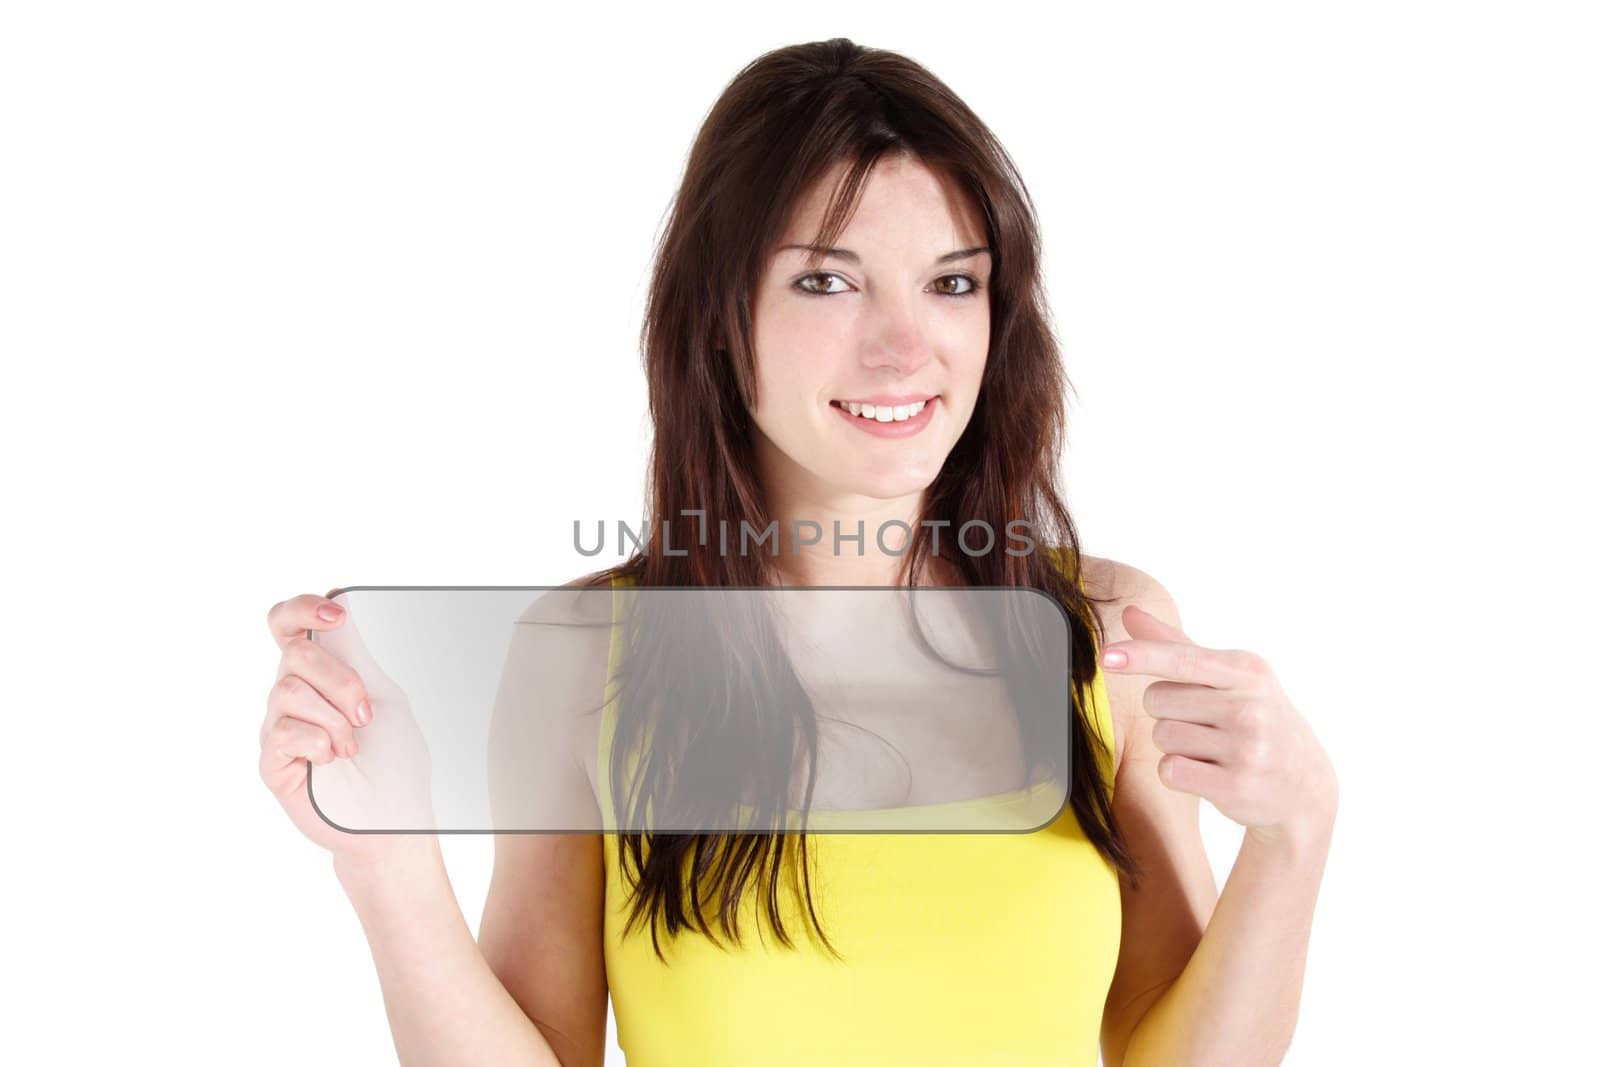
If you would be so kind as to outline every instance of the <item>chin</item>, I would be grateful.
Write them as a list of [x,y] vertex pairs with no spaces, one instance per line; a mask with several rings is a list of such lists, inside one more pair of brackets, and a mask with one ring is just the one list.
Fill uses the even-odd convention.
[[933,477],[905,472],[898,474],[886,474],[880,477],[862,477],[859,471],[854,477],[843,483],[846,490],[872,499],[888,501],[915,495],[924,492],[932,483]]

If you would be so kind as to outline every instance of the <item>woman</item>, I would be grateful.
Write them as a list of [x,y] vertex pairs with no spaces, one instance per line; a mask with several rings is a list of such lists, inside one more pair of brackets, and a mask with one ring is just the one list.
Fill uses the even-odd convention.
[[[477,942],[461,916],[433,836],[342,835],[317,818],[305,798],[306,765],[351,756],[370,717],[360,679],[305,637],[340,625],[338,605],[310,594],[275,605],[268,620],[284,654],[262,733],[262,775],[304,833],[328,849],[371,943],[400,1057],[406,1063],[601,1063],[608,990],[630,1064],[916,1063],[1095,1064],[1278,1063],[1293,1032],[1311,917],[1336,811],[1336,782],[1328,759],[1259,656],[1193,645],[1162,586],[1133,567],[1083,555],[1056,486],[1066,383],[1046,320],[1033,208],[1002,147],[948,87],[906,58],[839,39],[778,50],[756,59],[727,87],[698,135],[658,254],[642,340],[656,434],[650,471],[651,543],[626,564],[576,583],[672,587],[802,585],[1030,586],[1059,601],[1072,625],[1073,713],[1089,759],[1073,759],[1070,801],[1054,824],[1028,835],[812,835],[801,858],[827,884],[821,909],[808,883],[780,877],[793,856],[747,836],[544,834],[497,837],[494,876]],[[1248,830],[1220,900],[1197,830],[1200,796]],[[673,875],[705,845],[749,861],[701,906],[672,891]],[[951,543],[964,523],[1005,531],[1019,518],[1049,551],[976,553]],[[763,529],[776,520],[780,551],[723,551],[696,538],[704,523]],[[797,521],[868,536],[844,544],[798,537]],[[598,804],[604,802],[604,757],[591,746],[584,766]],[[900,545],[872,534],[904,529]]]

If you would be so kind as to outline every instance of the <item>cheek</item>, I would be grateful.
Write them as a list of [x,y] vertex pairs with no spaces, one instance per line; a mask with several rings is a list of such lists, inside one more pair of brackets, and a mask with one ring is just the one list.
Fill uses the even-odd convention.
[[782,418],[806,417],[801,408],[816,401],[830,382],[838,380],[842,353],[848,352],[848,338],[834,335],[829,323],[820,317],[798,314],[789,306],[769,314],[755,332],[755,365],[758,388],[756,411]]
[[982,364],[989,345],[991,326],[990,310],[986,300],[981,297],[964,303],[947,298],[928,322],[928,339],[937,351],[941,352],[947,365],[958,370]]
[[795,365],[798,354],[785,344],[783,335],[770,334],[755,337],[755,366],[757,386],[755,412],[765,418],[780,417],[789,405],[797,387]]
[[962,372],[974,390],[981,380],[987,361],[990,337],[989,319],[987,314],[974,315],[964,327],[958,348]]

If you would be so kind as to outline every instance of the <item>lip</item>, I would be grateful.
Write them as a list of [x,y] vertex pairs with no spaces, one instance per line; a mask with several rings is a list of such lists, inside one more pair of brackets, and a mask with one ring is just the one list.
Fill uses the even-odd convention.
[[856,402],[876,404],[880,401],[870,400],[836,402],[829,405],[844,420],[850,423],[859,431],[884,438],[902,438],[914,436],[926,428],[939,404],[939,397],[935,395],[930,397],[915,396],[897,400],[884,399],[882,403],[911,403],[921,400],[926,400],[925,406],[918,414],[903,421],[878,422],[875,418],[870,420],[850,413],[847,408],[837,406],[838,403]]
[[870,396],[839,398],[834,398],[831,403],[840,404],[855,403],[892,406],[899,405],[907,405],[921,401],[930,401],[936,398],[939,394],[904,394],[900,395],[882,394],[875,394]]

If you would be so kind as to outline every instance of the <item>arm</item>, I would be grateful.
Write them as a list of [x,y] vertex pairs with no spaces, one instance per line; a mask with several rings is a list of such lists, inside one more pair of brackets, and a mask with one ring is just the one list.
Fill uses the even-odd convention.
[[1282,1062],[1296,1025],[1312,916],[1332,832],[1332,817],[1309,823],[1285,837],[1263,837],[1248,829],[1218,905],[1194,954],[1174,984],[1166,989],[1137,1023],[1123,1065],[1212,1063],[1277,1065]]
[[604,869],[599,834],[497,835],[494,870],[480,925],[479,943],[485,959],[527,1018],[531,1019],[557,1054],[563,1067],[601,1067],[604,1061],[608,987],[603,948]]
[[357,913],[372,951],[399,1060],[407,1066],[480,1064],[560,1067],[561,1063],[546,1040],[489,967],[464,918],[453,893],[435,835],[417,835],[414,847],[394,851],[377,866],[370,864],[347,865],[335,858],[335,870]]
[[[336,860],[336,871],[359,915],[373,953],[400,1062],[409,1065],[538,1065],[542,1067],[597,1067],[603,1062],[607,992],[603,955],[603,866],[598,833],[496,833],[494,868],[476,943],[453,893],[435,834],[403,837],[405,847],[386,851],[380,865]],[[572,714],[582,701],[601,691],[607,630],[520,624],[570,622],[574,610],[610,613],[608,597],[550,595],[535,604],[514,629],[496,699],[486,756],[492,813],[496,830],[598,830],[600,817],[581,757],[596,746],[595,717]]]
[[604,959],[605,872],[602,850],[602,817],[589,775],[597,755],[600,699],[609,665],[611,593],[609,588],[547,593],[521,616],[508,651],[490,730],[488,759],[491,803],[496,830],[494,868],[479,929],[479,943],[490,966],[567,1067],[600,1067],[604,1058],[608,988]]
[[[1192,779],[1168,784],[1159,773],[1165,754],[1194,746],[1196,736],[1224,746],[1232,735],[1174,721],[1173,700],[1181,700],[1182,685],[1151,701],[1161,718],[1145,705],[1151,674],[1106,672],[1105,676],[1124,749],[1113,806],[1146,877],[1137,891],[1124,882],[1123,949],[1108,997],[1101,1039],[1107,1067],[1201,1064],[1278,1064],[1287,1048],[1296,1022],[1312,913],[1331,836],[1337,789],[1315,742],[1297,751],[1292,770],[1316,769],[1293,819],[1270,826],[1247,824],[1245,840],[1219,901],[1200,838],[1198,819],[1199,790]],[[1159,583],[1133,568],[1107,562],[1101,595],[1116,596],[1106,619],[1107,643],[1142,637],[1182,638],[1176,605]],[[1123,610],[1130,605],[1149,613],[1131,635],[1123,622]]]

